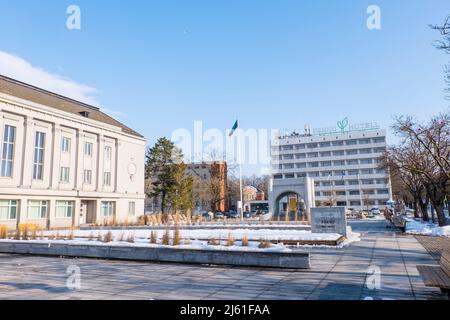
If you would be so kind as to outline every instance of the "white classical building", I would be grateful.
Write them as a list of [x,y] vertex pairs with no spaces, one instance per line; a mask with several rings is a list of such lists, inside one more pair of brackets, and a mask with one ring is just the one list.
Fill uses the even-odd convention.
[[[273,186],[279,189],[279,193],[283,191],[293,191],[282,187],[286,183],[293,185],[304,185],[307,178],[312,181],[312,188],[307,188],[309,194],[300,194],[301,197],[310,197],[311,206],[339,206],[358,209],[365,209],[375,207],[383,208],[391,198],[390,174],[386,169],[380,168],[381,159],[387,148],[386,139],[386,131],[382,129],[375,123],[348,125],[348,120],[343,121],[338,123],[339,128],[328,128],[311,130],[307,126],[305,134],[293,133],[276,137],[272,144],[272,162]],[[272,201],[279,202],[275,194]]]
[[144,165],[145,143],[144,137],[102,112],[97,108],[0,75],[0,139],[1,145],[0,162],[0,224],[13,228],[22,223],[35,223],[44,228],[55,228],[101,223],[112,219],[131,222],[144,213]]

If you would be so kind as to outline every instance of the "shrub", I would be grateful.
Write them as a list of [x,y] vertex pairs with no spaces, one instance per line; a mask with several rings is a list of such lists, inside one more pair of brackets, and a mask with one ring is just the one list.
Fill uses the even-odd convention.
[[209,238],[208,245],[216,246],[220,245],[220,241],[214,238],[211,238],[210,240]]
[[257,247],[264,249],[270,248],[272,246],[270,242],[271,241],[265,240],[261,240],[259,246]]
[[157,243],[157,235],[156,231],[152,230],[151,232],[150,239],[150,243],[155,244]]
[[135,242],[135,238],[134,234],[132,234],[130,233],[127,238],[127,242],[129,243],[133,243]]
[[234,246],[235,242],[235,241],[234,237],[233,237],[231,232],[229,232],[227,239],[226,246]]
[[75,236],[74,237],[74,232],[73,228],[71,228],[68,238],[68,240],[74,240]]
[[108,243],[113,241],[113,235],[111,231],[108,231],[103,238],[103,242]]
[[162,244],[165,245],[169,245],[170,239],[170,231],[169,226],[170,225],[166,224],[166,229],[163,235],[162,240]]
[[177,222],[174,227],[173,245],[174,246],[180,245],[181,241],[180,232],[179,224]]
[[0,225],[0,239],[6,239],[7,235],[7,227],[3,225]]
[[243,247],[247,247],[249,244],[248,235],[246,234],[245,233],[242,239],[242,245]]

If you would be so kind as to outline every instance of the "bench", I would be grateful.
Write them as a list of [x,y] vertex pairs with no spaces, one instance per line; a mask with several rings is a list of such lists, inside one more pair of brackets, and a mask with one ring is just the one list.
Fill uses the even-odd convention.
[[423,265],[418,265],[417,268],[423,280],[425,285],[429,287],[436,287],[441,289],[441,292],[446,293],[450,296],[450,251],[448,250],[442,252],[442,254],[439,266]]

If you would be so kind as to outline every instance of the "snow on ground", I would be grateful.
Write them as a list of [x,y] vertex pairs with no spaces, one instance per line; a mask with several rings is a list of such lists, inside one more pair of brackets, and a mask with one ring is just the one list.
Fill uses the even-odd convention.
[[[262,229],[257,230],[253,229],[237,229],[233,230],[223,229],[213,229],[195,230],[180,230],[180,237],[183,239],[197,240],[220,239],[226,240],[230,233],[235,240],[242,240],[246,234],[248,240],[257,241],[263,240],[280,241],[337,241],[342,235],[334,233],[315,233],[305,230],[284,230]],[[150,230],[144,230],[140,229],[136,230],[128,229],[119,230],[97,229],[91,230],[73,230],[75,238],[89,238],[90,236],[96,238],[99,234],[103,236],[110,231],[115,239],[121,238],[126,238],[133,235],[135,239],[146,239],[150,238]],[[68,236],[71,232],[69,229],[62,231],[50,231],[44,232],[45,237],[51,234],[55,235],[58,233],[62,236]],[[158,239],[162,238],[166,230],[155,230]],[[173,238],[173,230],[170,230],[170,237]]]
[[437,236],[441,236],[450,237],[450,226],[440,227],[436,224],[431,223],[427,223],[420,221],[409,221],[408,223],[407,221],[406,232],[407,234],[418,235]]

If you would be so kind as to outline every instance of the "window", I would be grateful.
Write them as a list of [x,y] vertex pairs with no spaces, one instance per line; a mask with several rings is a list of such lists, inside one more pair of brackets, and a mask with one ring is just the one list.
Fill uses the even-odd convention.
[[369,175],[373,173],[373,169],[362,169],[361,172],[361,174],[365,175]]
[[102,202],[101,205],[101,213],[103,217],[110,217],[114,215],[114,202],[106,201],[108,202]]
[[357,180],[349,180],[348,183],[348,185],[359,185],[359,181]]
[[370,154],[372,151],[372,149],[368,148],[364,149],[360,149],[359,152],[361,154]]
[[361,159],[360,162],[360,164],[371,164],[373,163],[372,159]]
[[295,174],[286,174],[285,177],[287,179],[295,178]]
[[109,172],[104,172],[103,177],[103,185],[108,186],[112,185],[111,184],[111,173]]
[[62,137],[61,146],[61,151],[65,153],[69,153],[70,151],[71,139],[66,137]]
[[15,127],[10,126],[6,124],[4,129],[3,146],[2,151],[1,174],[2,177],[12,177],[13,154],[14,152],[15,131]]
[[28,201],[28,218],[31,219],[43,219],[47,217],[47,213],[48,203],[47,201],[39,201],[32,200]]
[[348,160],[347,163],[349,165],[358,165],[359,163],[359,161],[355,159],[351,159],[353,160]]
[[319,167],[319,162],[310,162],[312,163],[308,163],[308,167],[313,167],[314,168]]
[[345,166],[345,161],[343,160],[337,160],[339,161],[334,161],[334,165],[337,166]]
[[321,144],[320,142],[320,147],[330,147],[331,145],[331,143],[329,142],[322,142]]
[[104,150],[105,154],[105,158],[108,160],[110,160],[112,157],[112,148],[108,146],[105,146]]
[[377,192],[377,194],[389,194],[389,190],[387,189],[378,189]]
[[346,153],[348,155],[354,155],[358,154],[358,151],[355,149],[351,150],[347,150]]
[[60,170],[60,182],[69,182],[70,169],[67,167],[61,167]]
[[346,195],[346,191],[336,191],[336,195],[339,196],[345,196]]
[[359,170],[349,170],[348,173],[348,175],[355,176],[353,175],[358,175],[359,174]]
[[345,185],[345,181],[343,180],[336,180],[335,182],[334,180],[334,185],[337,186],[343,186]]
[[344,145],[343,141],[333,141],[332,144],[332,146],[343,146]]
[[340,151],[333,151],[333,155],[336,156],[343,156],[344,155],[344,151],[342,150]]
[[349,195],[360,195],[360,191],[358,190],[351,190],[350,192],[349,190]]
[[84,170],[84,184],[88,184],[88,185],[92,184],[92,170]]
[[360,139],[359,142],[359,144],[370,144],[370,139]]
[[346,145],[356,145],[357,144],[357,140],[347,140],[346,143]]
[[325,152],[321,152],[320,155],[322,157],[330,157],[331,156],[331,152],[329,151]]
[[321,163],[322,168],[323,167],[327,167],[332,166],[332,162],[330,161],[325,161]]
[[45,133],[40,132],[36,132],[35,140],[34,155],[33,177],[33,179],[38,180],[42,180],[43,178],[43,163],[44,159],[45,139]]
[[84,150],[84,154],[87,156],[92,156],[93,152],[93,144],[88,142],[86,142],[85,145]]
[[18,201],[14,200],[0,200],[0,220],[15,220],[17,216],[17,207]]
[[71,218],[73,214],[74,208],[74,202],[72,201],[56,201],[56,217],[59,218]]
[[129,202],[128,211],[128,215],[131,216],[135,216],[135,202]]
[[337,201],[336,205],[339,207],[342,207],[347,206],[347,202],[345,201]]

